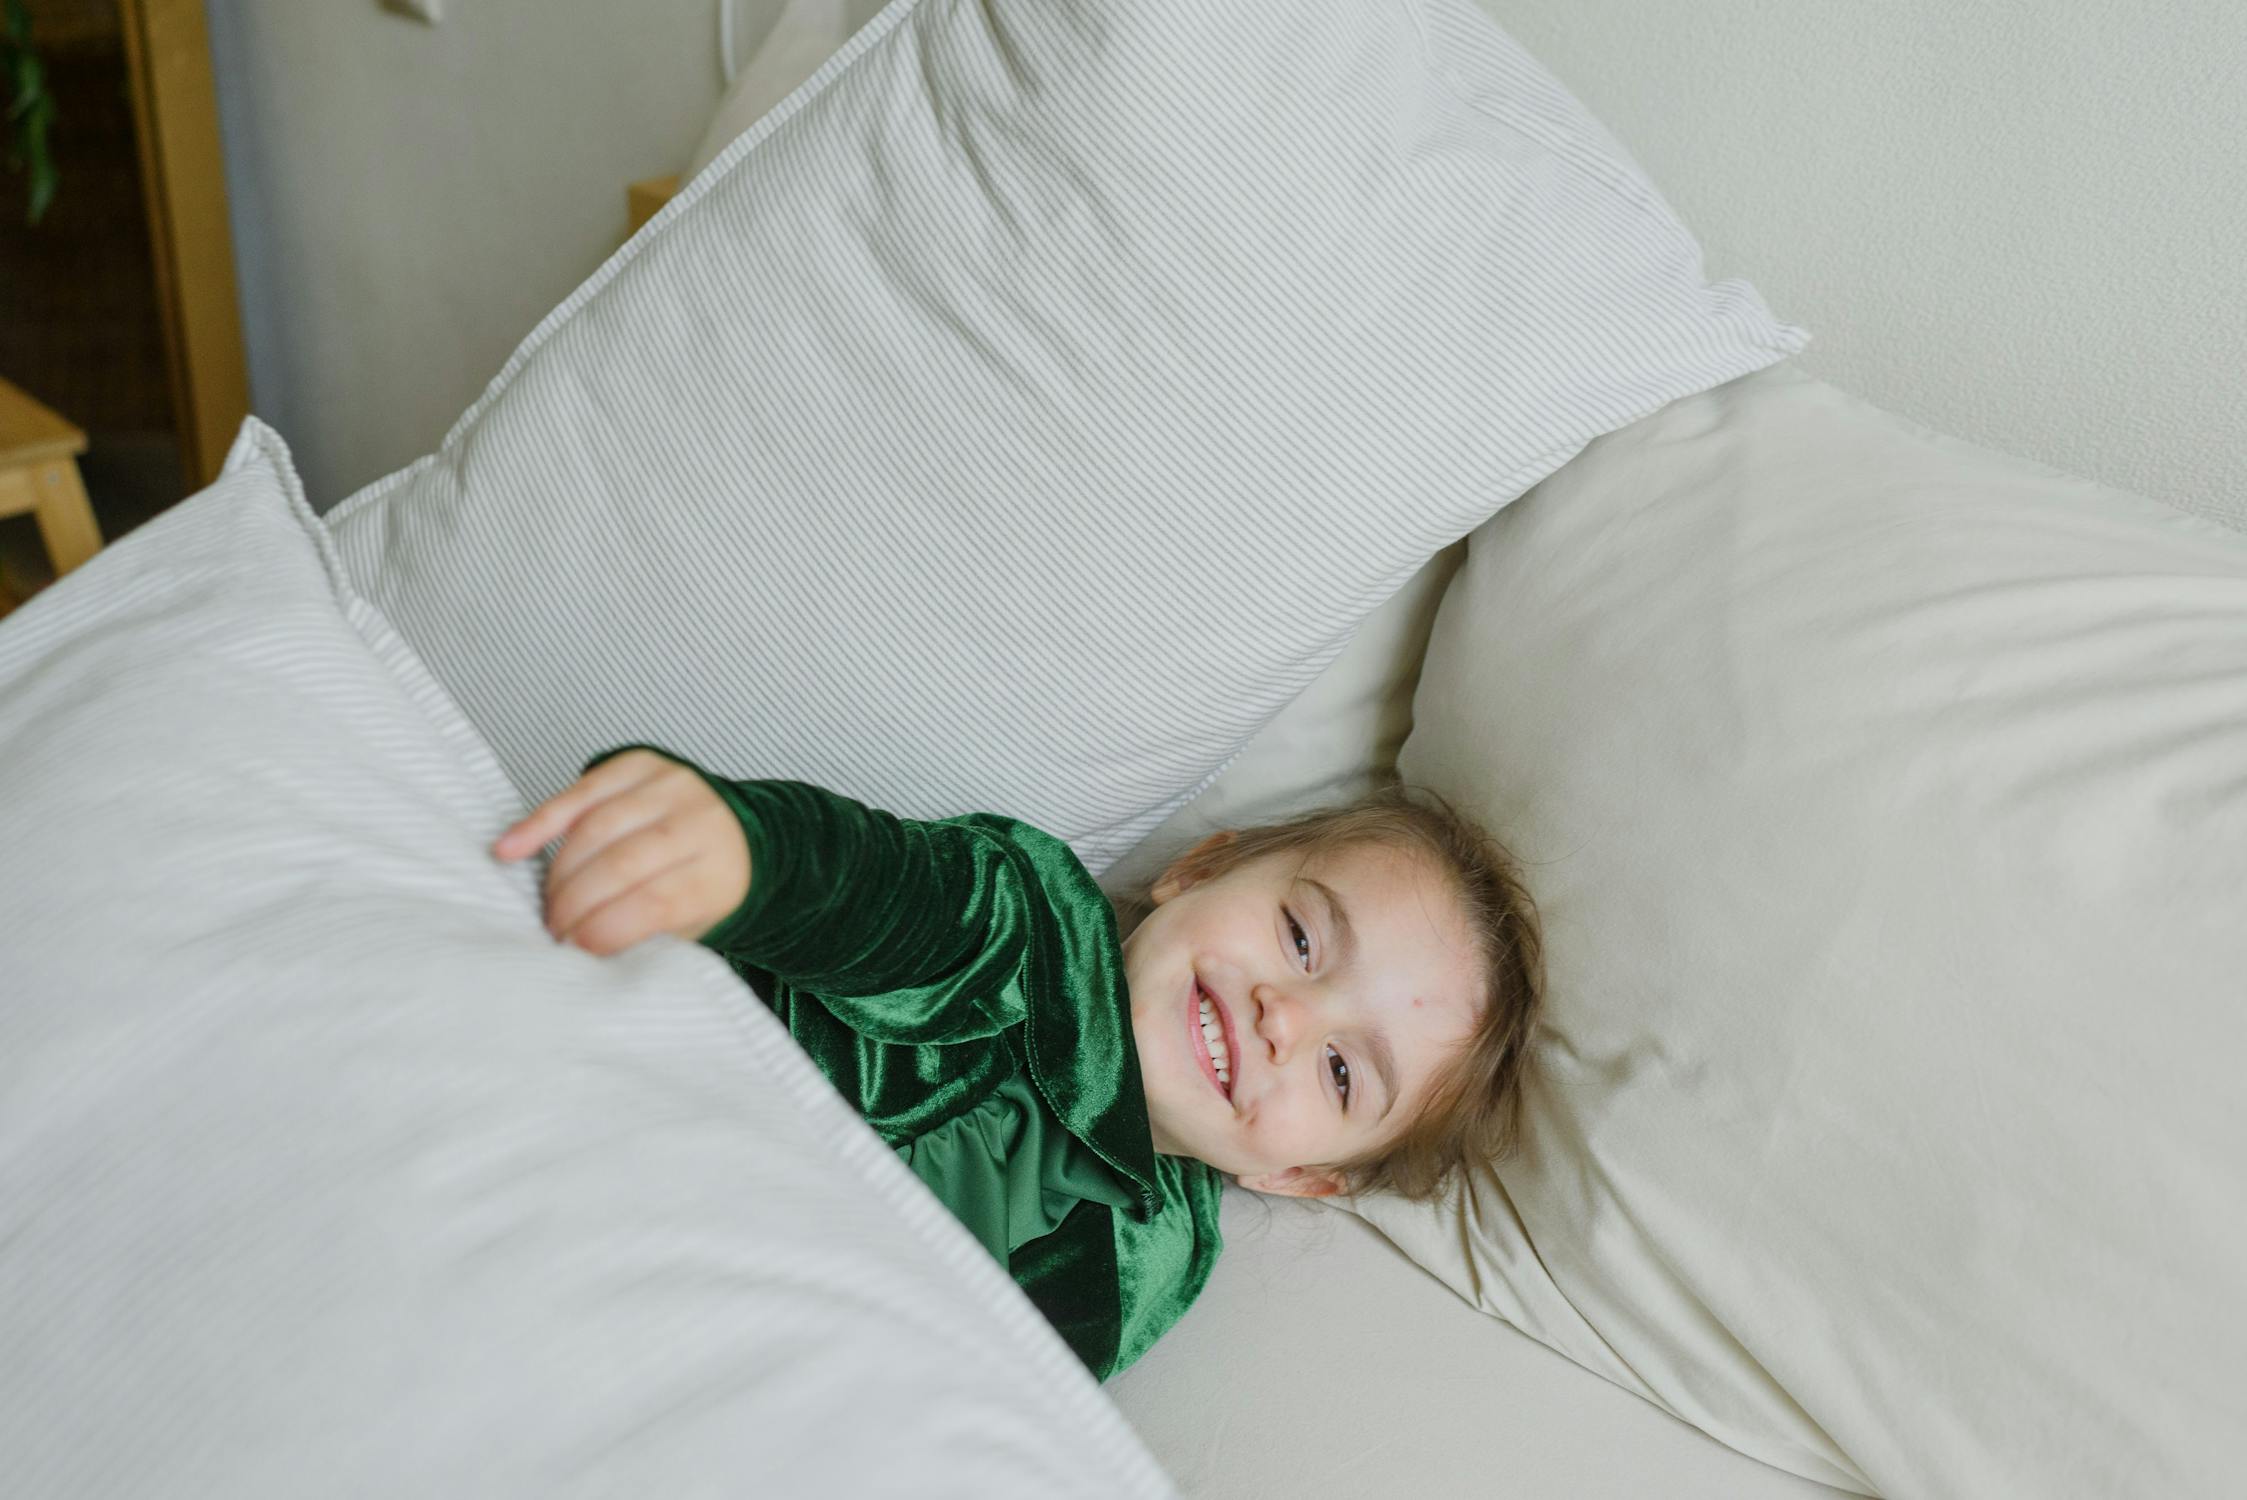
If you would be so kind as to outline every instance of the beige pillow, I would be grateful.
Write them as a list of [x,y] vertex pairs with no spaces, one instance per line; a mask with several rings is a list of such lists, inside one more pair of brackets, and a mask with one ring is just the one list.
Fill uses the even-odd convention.
[[2247,1485],[2247,539],[2209,521],[1927,432],[1783,366],[1674,405],[1603,440],[1479,532],[1439,614],[1401,768],[1483,813],[1525,858],[1548,921],[1552,987],[1522,1153],[1437,1210],[1368,1200],[1360,1211],[1464,1296],[1746,1452],[1805,1475],[1893,1496],[2230,1496]]

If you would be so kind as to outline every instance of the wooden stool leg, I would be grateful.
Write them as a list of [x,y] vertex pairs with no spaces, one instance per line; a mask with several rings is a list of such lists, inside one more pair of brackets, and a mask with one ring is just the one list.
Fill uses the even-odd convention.
[[100,549],[103,540],[75,463],[65,458],[39,464],[35,477],[39,498],[35,513],[45,547],[58,579],[80,565]]

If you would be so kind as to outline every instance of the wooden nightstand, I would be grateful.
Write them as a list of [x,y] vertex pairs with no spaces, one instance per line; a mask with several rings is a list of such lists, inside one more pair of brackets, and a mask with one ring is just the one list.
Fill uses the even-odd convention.
[[76,464],[76,456],[87,449],[85,433],[8,382],[0,378],[0,518],[31,512],[35,516],[48,557],[58,578],[92,557],[103,541]]

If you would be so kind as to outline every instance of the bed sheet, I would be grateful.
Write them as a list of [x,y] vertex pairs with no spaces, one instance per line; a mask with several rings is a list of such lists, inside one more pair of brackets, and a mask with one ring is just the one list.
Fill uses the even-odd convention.
[[1846,1494],[1748,1459],[1496,1320],[1475,1312],[1359,1220],[1322,1206],[1266,1199],[1232,1188],[1222,1210],[1227,1249],[1207,1291],[1176,1329],[1106,1389],[1186,1496],[1358,1497],[1370,1494],[1411,1495],[1421,1500],[1519,1495],[1558,1500],[1661,1495],[1667,1500],[1809,1500]]

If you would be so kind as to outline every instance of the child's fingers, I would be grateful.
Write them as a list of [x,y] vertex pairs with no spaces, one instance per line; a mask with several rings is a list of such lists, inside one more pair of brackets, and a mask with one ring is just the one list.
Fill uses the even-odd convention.
[[578,815],[601,795],[582,778],[534,809],[500,836],[493,846],[493,853],[504,861],[526,857],[563,835]]
[[656,775],[662,764],[660,758],[641,752],[629,752],[593,768],[568,787],[543,802],[501,835],[492,848],[495,856],[505,861],[529,856],[568,832],[576,819],[588,809]]
[[[548,875],[545,926],[558,938],[564,939],[592,911],[693,857],[662,830],[644,828],[615,840],[595,854],[564,870],[559,857]],[[574,835],[564,854],[577,848],[580,840]]]
[[492,845],[492,854],[503,862],[525,858],[551,841],[552,835],[543,832],[553,817],[554,799],[550,799],[503,832]]
[[550,903],[557,889],[592,864],[607,857],[616,847],[662,826],[666,833],[675,833],[666,820],[671,807],[657,788],[634,786],[586,810],[566,832],[563,843],[548,868],[546,887]]
[[592,954],[606,956],[621,952],[656,934],[672,932],[688,936],[680,919],[676,888],[678,867],[672,867],[650,879],[623,890],[585,913],[557,936],[559,940],[569,942]]

